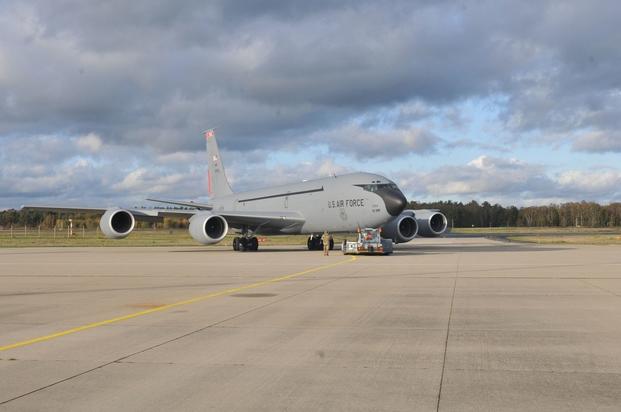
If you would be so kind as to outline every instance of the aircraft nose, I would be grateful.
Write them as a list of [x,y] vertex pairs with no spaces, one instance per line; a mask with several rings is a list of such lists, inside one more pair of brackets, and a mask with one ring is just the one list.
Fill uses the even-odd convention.
[[404,210],[407,205],[407,200],[403,194],[399,189],[387,188],[382,190],[378,191],[378,193],[382,198],[385,204],[386,209],[391,216],[397,216]]

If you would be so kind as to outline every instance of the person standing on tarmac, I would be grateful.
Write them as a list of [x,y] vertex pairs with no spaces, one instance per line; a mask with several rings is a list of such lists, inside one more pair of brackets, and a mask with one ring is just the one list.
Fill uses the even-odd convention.
[[324,256],[328,256],[329,254],[330,236],[326,230],[323,234],[321,238],[321,239],[323,243]]

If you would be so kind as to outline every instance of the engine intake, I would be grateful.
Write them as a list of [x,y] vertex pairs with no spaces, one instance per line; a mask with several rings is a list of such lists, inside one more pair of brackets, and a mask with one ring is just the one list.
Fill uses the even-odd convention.
[[382,238],[391,239],[396,243],[403,243],[412,240],[417,235],[418,229],[418,223],[414,216],[413,211],[407,211],[403,212],[398,216],[386,224],[382,229]]
[[135,226],[135,218],[131,212],[121,209],[108,209],[103,215],[100,220],[100,228],[102,232],[107,238],[118,239],[124,238],[129,235]]
[[228,231],[228,222],[221,216],[208,213],[200,213],[191,217],[190,220],[189,231],[191,236],[197,241],[203,244],[212,244],[220,242],[226,235]]
[[414,210],[415,216],[419,226],[419,230],[418,235],[422,237],[435,237],[440,236],[445,233],[448,227],[448,222],[446,216],[437,210]]

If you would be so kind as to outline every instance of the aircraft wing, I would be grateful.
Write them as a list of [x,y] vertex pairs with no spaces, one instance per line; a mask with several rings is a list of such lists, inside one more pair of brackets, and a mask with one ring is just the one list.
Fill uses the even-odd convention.
[[[132,213],[136,220],[147,221],[154,221],[166,216],[171,217],[190,217],[196,213],[196,210],[170,209],[123,209]],[[76,213],[96,214],[103,215],[109,208],[101,208],[73,206],[37,205],[25,205],[20,209],[28,211],[33,211],[50,212],[71,214]]]
[[[245,212],[237,211],[211,210],[210,212],[221,216],[225,218],[230,227],[240,229],[244,227],[248,227],[255,231],[260,231],[265,233],[282,231],[286,233],[288,229],[294,229],[304,224],[305,220],[299,213],[286,211]],[[123,209],[132,213],[137,221],[154,221],[159,220],[164,217],[180,217],[189,218],[195,214],[202,211],[197,208],[195,209]],[[71,213],[104,214],[109,208],[86,207],[72,206],[40,205],[24,205],[21,210],[62,213],[73,214]],[[189,206],[192,202],[187,202]]]
[[[254,230],[271,231],[278,231],[303,224],[306,220],[297,213],[286,211],[250,212],[224,211],[219,211],[213,210],[213,205],[191,201],[167,200],[150,198],[146,200],[161,203],[193,208],[197,210],[191,214],[201,211],[209,211],[224,217],[229,225],[234,228],[239,228],[248,227]],[[164,214],[168,213],[170,209],[157,212]],[[171,211],[175,212],[176,208]]]
[[68,206],[66,207],[60,207],[52,205],[23,205],[20,210],[31,211],[51,212],[66,213],[80,213],[101,214],[105,213],[107,209],[105,208],[79,207]]

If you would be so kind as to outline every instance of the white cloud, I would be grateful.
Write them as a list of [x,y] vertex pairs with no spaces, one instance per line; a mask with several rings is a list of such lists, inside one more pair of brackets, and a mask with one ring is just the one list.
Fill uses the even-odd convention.
[[[588,197],[596,197],[600,198],[610,196],[614,199],[614,196],[621,194],[621,170],[615,169],[600,169],[598,170],[572,170],[559,173],[556,177],[556,180],[562,189],[575,196],[580,195]],[[617,200],[621,200],[617,196]]]
[[324,160],[318,165],[312,165],[311,168],[316,170],[315,176],[319,177],[330,176],[338,175],[346,173],[348,169],[342,165],[336,164],[333,159],[328,158]]
[[[0,208],[14,208],[27,203],[74,204],[88,206],[111,206],[144,204],[144,199],[151,194],[164,194],[168,197],[197,197],[204,194],[204,162],[196,163],[187,158],[169,158],[164,161],[150,148],[138,151],[122,146],[102,146],[95,158],[82,154],[96,148],[97,142],[90,138],[86,139],[72,138],[73,144],[65,145],[66,140],[53,136],[39,136],[30,138],[4,139],[0,156]],[[79,141],[88,145],[78,147]]]
[[[187,188],[188,183],[195,183],[199,177],[193,174],[188,170],[177,172],[173,172],[156,169],[155,170],[142,167],[127,173],[122,180],[111,187],[118,191],[138,194],[142,196],[153,194],[177,193],[177,196]],[[198,196],[202,193],[197,193],[193,196]]]
[[495,194],[537,191],[543,185],[547,183],[548,179],[543,172],[543,168],[539,165],[528,164],[515,159],[509,159],[486,156],[481,156],[462,166],[454,166],[444,167],[426,176],[424,180],[427,190],[432,194],[438,196],[463,195],[475,195],[484,197]]
[[89,134],[76,138],[75,142],[78,148],[89,153],[93,154],[98,153],[101,149],[103,145],[102,139],[98,135],[94,133],[89,133]]
[[167,154],[158,155],[155,160],[159,163],[168,164],[173,164],[177,163],[182,164],[198,164],[202,163],[206,164],[206,156],[205,152],[201,151],[202,152],[175,152]]
[[597,131],[580,135],[574,142],[572,147],[574,151],[579,151],[599,153],[610,152],[621,152],[621,134],[617,131]]
[[129,173],[124,177],[122,181],[118,183],[113,186],[114,189],[119,190],[127,191],[139,189],[140,190],[145,187],[145,179],[148,172],[146,168],[139,168]]
[[348,167],[337,162],[332,157],[318,156],[318,157],[293,165],[287,165],[281,164],[269,165],[265,163],[261,164],[247,164],[243,162],[235,163],[235,168],[227,168],[227,174],[234,190],[238,191],[251,190],[276,185],[287,184],[312,179],[344,174],[353,171]]
[[310,138],[324,143],[333,150],[353,156],[359,159],[400,157],[412,154],[427,154],[434,153],[437,149],[438,144],[442,142],[440,138],[429,131],[414,127],[400,129],[374,130],[364,128],[356,124],[349,125],[334,129],[327,132],[321,132]]
[[506,204],[546,204],[552,199],[559,201],[595,200],[603,202],[621,201],[621,170],[617,169],[604,168],[589,170],[570,170],[554,174],[549,174],[544,166],[525,162],[517,159],[480,156],[463,165],[453,166],[441,166],[429,172],[419,173],[402,172],[399,182],[413,199],[424,199],[428,200],[447,199],[467,201],[472,199],[496,201]]

